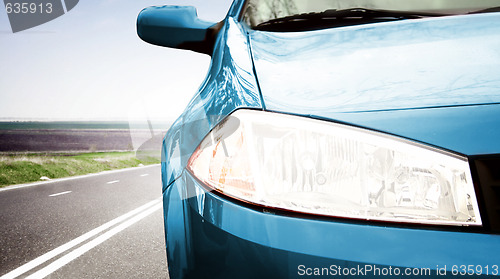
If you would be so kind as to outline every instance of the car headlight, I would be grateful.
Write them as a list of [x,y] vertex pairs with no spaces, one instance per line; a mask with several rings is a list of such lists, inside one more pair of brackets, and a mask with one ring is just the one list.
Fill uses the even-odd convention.
[[330,216],[371,220],[452,225],[482,225],[467,158],[459,155],[390,135],[336,123],[289,115],[244,109],[236,111],[216,126],[201,143],[188,162],[188,170],[204,184],[223,194],[248,203],[279,209]]

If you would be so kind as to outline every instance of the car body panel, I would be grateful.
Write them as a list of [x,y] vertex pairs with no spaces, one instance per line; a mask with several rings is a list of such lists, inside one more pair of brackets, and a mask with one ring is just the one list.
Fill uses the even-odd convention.
[[382,23],[306,32],[287,33],[251,31],[249,35],[257,74],[266,109],[276,111],[343,122],[389,133],[467,155],[494,154],[500,152],[500,105],[500,95],[500,25],[494,23],[500,21],[500,13],[446,17],[411,21]]
[[210,130],[223,118],[238,108],[247,108],[262,109],[261,98],[254,75],[245,31],[233,18],[229,17],[224,24],[217,42],[207,76],[200,88],[199,93],[195,95],[182,115],[174,122],[165,138],[163,146],[162,173],[164,188],[174,181],[185,167],[191,154]]
[[328,113],[409,109],[449,106],[500,103],[500,24],[500,13],[443,17],[362,25],[305,32],[273,32],[253,31],[249,33],[256,72],[267,109],[316,115],[329,118]]

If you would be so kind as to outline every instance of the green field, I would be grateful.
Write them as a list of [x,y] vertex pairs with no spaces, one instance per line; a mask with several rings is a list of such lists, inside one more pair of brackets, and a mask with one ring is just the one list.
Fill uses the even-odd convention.
[[62,153],[34,154],[15,155],[15,154],[0,155],[0,187],[16,184],[39,181],[41,177],[45,176],[51,179],[99,172],[109,170],[132,167],[136,167],[141,164],[146,165],[160,163],[158,158],[149,157],[137,159],[135,152],[96,152],[94,153],[82,153],[78,154]]

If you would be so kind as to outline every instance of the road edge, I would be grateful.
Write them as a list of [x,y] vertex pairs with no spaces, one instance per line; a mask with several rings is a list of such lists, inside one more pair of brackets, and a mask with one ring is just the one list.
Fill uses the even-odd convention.
[[160,164],[151,164],[153,165],[149,165],[133,167],[121,169],[104,171],[96,173],[92,173],[83,175],[73,176],[61,178],[51,179],[52,180],[34,182],[19,184],[11,185],[0,188],[0,192],[17,189],[36,186],[40,185],[47,184],[64,181],[84,178],[92,176],[96,176],[101,175],[113,173],[123,172],[127,171],[140,169],[147,168],[155,166],[160,166]]

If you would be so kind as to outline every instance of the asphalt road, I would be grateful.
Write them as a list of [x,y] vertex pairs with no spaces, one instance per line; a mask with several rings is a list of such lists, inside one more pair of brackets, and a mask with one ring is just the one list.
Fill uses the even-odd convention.
[[168,278],[167,272],[161,203],[160,167],[157,165],[52,182],[40,185],[0,191],[0,279],[15,278]]

